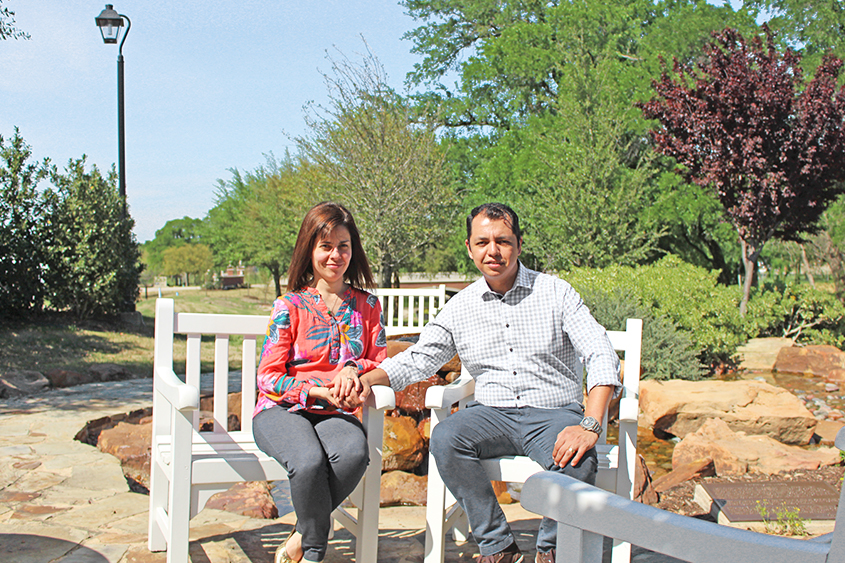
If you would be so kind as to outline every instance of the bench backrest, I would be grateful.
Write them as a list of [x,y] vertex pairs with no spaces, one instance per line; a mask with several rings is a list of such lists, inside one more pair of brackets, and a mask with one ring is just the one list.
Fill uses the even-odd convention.
[[[252,415],[256,402],[256,380],[258,347],[266,333],[269,317],[265,315],[250,315],[175,313],[173,299],[158,298],[156,305],[156,333],[163,335],[155,340],[155,366],[173,367],[174,338],[164,338],[165,333],[186,335],[186,351],[185,382],[200,389],[201,361],[201,343],[203,335],[212,336],[214,340],[213,417],[213,434],[227,434],[228,400],[230,377],[229,368],[229,353],[232,336],[242,336],[240,386],[241,394],[241,410],[240,415],[241,431],[252,433]],[[193,423],[194,429],[199,431],[199,412],[195,411]]]
[[445,303],[446,297],[445,283],[436,287],[426,288],[376,288],[371,292],[379,298],[382,307],[385,324],[386,335],[391,336],[403,334],[418,334],[427,323],[435,317]]

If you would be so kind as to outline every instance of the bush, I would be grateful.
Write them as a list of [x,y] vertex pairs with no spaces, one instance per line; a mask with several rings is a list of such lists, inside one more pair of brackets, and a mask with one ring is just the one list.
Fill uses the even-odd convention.
[[651,319],[665,318],[688,337],[702,364],[711,368],[733,362],[737,347],[756,334],[756,324],[743,319],[737,310],[742,291],[738,288],[717,285],[718,273],[685,263],[675,256],[670,255],[653,264],[636,268],[615,266],[601,270],[575,269],[562,276],[584,295],[599,294],[611,295],[615,292],[623,292],[636,302],[639,309],[648,313]]
[[643,343],[641,363],[644,379],[653,379],[662,380],[673,379],[696,380],[701,378],[705,371],[698,358],[692,340],[687,333],[678,330],[672,321],[663,316],[653,317],[651,313],[639,306],[636,298],[628,290],[618,289],[612,292],[593,291],[582,293],[582,297],[599,323],[609,330],[625,330],[627,318],[639,318],[643,320]]
[[758,336],[775,336],[791,338],[798,343],[811,344],[829,344],[841,348],[845,342],[845,305],[832,294],[804,285],[795,285],[779,281],[765,282],[749,303],[748,318],[755,326]]

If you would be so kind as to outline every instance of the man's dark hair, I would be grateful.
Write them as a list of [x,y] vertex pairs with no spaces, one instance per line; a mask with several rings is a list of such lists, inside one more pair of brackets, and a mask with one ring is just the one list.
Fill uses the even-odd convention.
[[504,204],[498,203],[487,203],[476,207],[471,211],[466,220],[467,240],[471,238],[471,228],[473,219],[479,214],[492,220],[504,220],[506,225],[508,225],[518,240],[522,240],[522,235],[517,214],[511,208]]

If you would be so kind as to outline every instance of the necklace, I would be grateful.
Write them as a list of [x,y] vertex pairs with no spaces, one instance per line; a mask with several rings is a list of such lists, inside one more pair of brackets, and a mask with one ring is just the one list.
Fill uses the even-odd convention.
[[329,312],[333,317],[337,315],[339,311],[340,305],[342,305],[342,299],[339,294],[332,294],[327,292],[328,295],[332,295],[334,298],[334,303],[330,305],[328,299],[324,298],[327,308]]

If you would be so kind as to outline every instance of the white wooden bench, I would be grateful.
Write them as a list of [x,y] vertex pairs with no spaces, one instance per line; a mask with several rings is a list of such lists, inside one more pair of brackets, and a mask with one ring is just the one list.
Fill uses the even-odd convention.
[[[692,563],[840,563],[845,561],[845,486],[841,490],[834,531],[813,540],[772,536],[757,532],[739,529],[672,513],[618,496],[560,474],[543,472],[528,479],[522,490],[521,504],[528,510],[552,518],[558,522],[558,545],[572,546],[565,552],[558,550],[556,563],[589,563],[602,561],[595,555],[596,551],[582,548],[601,543],[604,536],[620,539],[652,551]],[[845,429],[839,429],[835,443],[838,448],[845,451]]]
[[[287,479],[287,474],[280,464],[257,448],[252,433],[252,415],[256,400],[256,360],[270,318],[263,316],[175,313],[173,299],[158,299],[156,304],[150,501],[148,546],[151,552],[167,550],[167,563],[188,561],[189,519],[202,509],[211,496],[243,481],[273,481]],[[378,518],[384,410],[394,408],[394,393],[389,387],[375,386],[362,415],[368,438],[370,463],[362,480],[349,498],[358,510],[355,516],[341,507],[332,516],[356,537],[356,563],[377,563]],[[214,342],[213,431],[199,431],[200,349],[202,335],[211,335]],[[229,343],[232,335],[243,335],[241,375],[241,431],[227,431],[229,378]],[[187,335],[187,356],[185,381],[180,380],[173,369],[175,335]]]
[[445,304],[446,296],[445,283],[436,287],[426,288],[376,288],[371,292],[379,298],[382,308],[387,336],[406,334],[418,334],[427,323],[435,317]]
[[[603,421],[603,431],[597,444],[598,462],[597,486],[631,500],[634,490],[638,409],[638,393],[641,359],[642,319],[627,319],[626,331],[607,331],[615,350],[623,352],[624,367],[623,388],[619,405],[619,433],[618,444],[606,444],[607,416]],[[468,534],[468,523],[466,515],[445,486],[438,472],[435,459],[429,453],[429,467],[426,518],[425,563],[443,563],[445,554],[445,534],[450,528],[456,541],[466,541]],[[426,394],[426,407],[431,409],[431,430],[453,412],[452,407],[456,402],[461,409],[474,398],[475,382],[466,370],[462,369],[461,376],[449,385],[430,387]],[[524,455],[483,460],[482,464],[490,480],[517,483],[523,483],[532,475],[543,471],[543,467]],[[612,563],[627,563],[630,559],[630,543],[614,542]],[[559,555],[566,552],[558,550]]]

